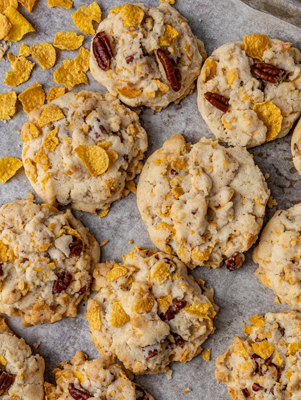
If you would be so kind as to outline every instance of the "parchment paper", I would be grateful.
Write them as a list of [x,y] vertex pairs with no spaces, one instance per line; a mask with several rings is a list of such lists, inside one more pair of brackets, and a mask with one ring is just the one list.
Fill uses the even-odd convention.
[[[193,271],[193,275],[206,281],[208,286],[213,286],[215,290],[215,301],[221,307],[216,324],[216,332],[204,344],[205,349],[212,348],[212,358],[210,362],[204,361],[201,356],[186,364],[176,363],[172,365],[174,379],[168,380],[164,374],[151,375],[136,378],[158,400],[198,399],[207,400],[219,400],[230,399],[225,385],[216,383],[214,376],[216,358],[230,346],[235,335],[243,335],[243,326],[241,322],[256,314],[281,311],[289,308],[275,303],[275,295],[269,290],[263,287],[253,274],[256,268],[251,258],[253,248],[247,254],[245,265],[238,270],[230,273],[223,267],[218,270],[209,270],[205,267],[199,267]],[[204,42],[209,55],[219,46],[229,41],[241,40],[246,33],[264,33],[271,37],[289,41],[301,50],[301,30],[279,19],[254,10],[239,0],[177,0],[175,6],[190,22],[193,32]],[[86,353],[92,358],[99,357],[98,353],[90,338],[85,317],[86,302],[82,302],[78,317],[66,319],[51,325],[46,324],[24,328],[18,318],[9,318],[8,322],[11,328],[30,344],[42,341],[37,350],[46,360],[45,380],[53,381],[52,370],[65,360],[69,360],[78,349]],[[135,194],[129,196],[113,204],[107,217],[101,219],[94,215],[74,211],[75,216],[81,220],[98,240],[109,239],[109,243],[102,249],[102,260],[121,260],[121,254],[127,252],[136,245],[154,248],[137,208]],[[277,208],[288,208],[301,201],[301,178],[294,168],[290,150],[291,133],[286,137],[250,150],[263,173],[271,175],[267,182],[273,197],[278,201],[278,206],[268,210],[265,222],[273,215]],[[196,91],[178,105],[172,105],[160,113],[144,108],[141,114],[141,122],[148,133],[149,141],[148,156],[161,146],[166,139],[176,132],[182,133],[186,139],[194,143],[203,136],[213,137],[197,109]],[[87,0],[75,0],[73,9],[49,8],[46,0],[38,0],[38,4],[30,15],[23,7],[19,6],[19,10],[35,25],[37,32],[27,36],[24,41],[27,46],[43,42],[53,43],[55,32],[62,30],[66,31],[72,29],[80,33],[72,21],[71,14],[81,5],[91,3]],[[7,124],[0,120],[0,157],[9,155],[21,158],[21,141],[18,132],[27,118],[19,102],[17,114]],[[0,200],[1,204],[17,199],[24,198],[33,191],[23,170],[0,188]],[[70,52],[57,50],[57,64],[52,69],[44,71],[37,65],[34,69],[30,80],[16,88],[18,94],[35,82],[42,82],[47,94],[50,87],[56,85],[52,80],[53,71],[60,65],[63,59],[73,59],[79,51]],[[130,0],[97,0],[105,17],[112,7],[134,1]],[[5,77],[5,72],[10,69],[10,64],[2,60],[0,64],[0,92],[7,92],[12,89],[2,83]],[[104,88],[95,82],[89,73],[89,85],[76,86],[75,90],[86,89],[103,92]],[[17,56],[21,41],[11,47],[10,51]],[[159,0],[145,0],[148,6],[159,6]],[[87,36],[84,45],[88,49],[92,36]],[[188,388],[192,390],[186,394],[182,391]],[[134,240],[134,245],[129,244],[130,239]]]

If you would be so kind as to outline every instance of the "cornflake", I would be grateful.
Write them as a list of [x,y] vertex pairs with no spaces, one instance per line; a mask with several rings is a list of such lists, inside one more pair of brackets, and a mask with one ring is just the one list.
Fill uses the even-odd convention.
[[106,172],[109,166],[109,158],[107,152],[102,148],[98,146],[80,145],[74,151],[84,164],[91,175],[94,177]]
[[270,40],[267,35],[257,34],[251,34],[249,35],[245,35],[244,38],[245,51],[248,56],[255,59],[260,59],[258,60],[262,61],[263,54],[266,50],[270,48]]
[[16,9],[18,8],[18,1],[16,0],[0,0],[0,13],[4,13],[5,10],[10,6],[11,6]]
[[11,65],[12,71],[10,71],[6,72],[6,77],[4,81],[6,85],[15,87],[25,82],[30,78],[31,72],[35,65],[35,63],[33,63],[25,58],[24,56],[16,57],[10,53],[8,53],[8,58],[11,63]]
[[160,47],[161,46],[170,46],[172,42],[178,35],[178,34],[177,30],[170,25],[166,24],[168,25],[165,25],[165,30],[164,35],[161,36],[159,40]]
[[116,302],[112,305],[111,312],[111,321],[112,326],[117,328],[122,326],[126,324],[130,319],[128,315],[125,312],[120,302]]
[[107,280],[108,282],[112,282],[123,276],[124,276],[128,273],[128,269],[123,266],[121,266],[116,263],[112,269],[107,273]]
[[281,129],[282,125],[283,117],[279,108],[270,101],[267,101],[262,103],[256,103],[253,109],[257,114],[258,118],[265,124],[267,128],[266,141],[270,141],[277,137]]
[[77,70],[86,72],[89,70],[89,66],[90,52],[89,50],[81,46],[80,50],[80,54],[72,60],[63,60],[63,63],[66,69],[73,70]]
[[212,307],[212,304],[208,303],[196,303],[191,306],[187,308],[184,308],[184,311],[191,315],[202,318],[204,318],[204,314],[206,314],[208,310]]
[[82,46],[84,40],[84,36],[83,35],[77,36],[77,34],[73,31],[67,31],[66,33],[62,32],[57,32],[55,36],[54,42],[54,46],[62,50],[75,50]]
[[125,88],[121,89],[119,89],[117,88],[116,90],[118,94],[119,94],[124,97],[131,99],[138,97],[142,92],[142,89],[134,90]]
[[47,102],[49,103],[61,96],[65,94],[66,90],[64,87],[51,87],[49,91],[47,97]]
[[269,358],[273,353],[275,349],[275,347],[269,343],[265,341],[258,343],[252,343],[252,346],[256,354],[260,356],[261,358],[265,360]]
[[12,25],[9,20],[6,16],[0,13],[0,40],[4,39],[8,34],[10,31],[12,27]]
[[46,106],[42,111],[40,117],[38,121],[38,125],[41,127],[42,127],[48,124],[48,123],[57,121],[63,118],[64,118],[64,114],[60,108],[56,106]]
[[171,278],[170,273],[169,275],[170,264],[164,262],[163,260],[159,261],[155,268],[155,270],[152,275],[152,279],[159,285],[161,285],[167,280]]
[[26,11],[31,12],[37,0],[17,0],[28,10]]
[[27,122],[23,124],[21,134],[21,140],[22,142],[26,142],[35,138],[39,136],[41,133],[39,129],[34,123],[30,122]]
[[3,184],[13,177],[16,173],[22,166],[23,165],[21,160],[11,157],[5,157],[0,159],[0,182]]
[[211,349],[209,349],[204,351],[203,350],[202,356],[205,361],[210,361],[211,353]]
[[48,3],[49,7],[62,7],[60,8],[70,9],[72,7],[73,3],[71,0],[48,0]]
[[16,94],[14,91],[7,93],[0,93],[0,119],[10,120],[12,116],[16,113],[16,107],[17,96]]
[[54,48],[51,44],[47,43],[43,43],[29,47],[25,45],[22,43],[19,54],[19,56],[22,55],[26,57],[30,56],[30,55],[37,60],[39,64],[43,69],[44,70],[53,67],[56,61],[56,52]]
[[43,147],[47,149],[48,151],[53,152],[59,144],[59,139],[57,138],[58,128],[55,128],[55,129],[48,133],[43,143]]
[[132,311],[138,313],[138,314],[147,313],[151,312],[155,304],[155,302],[153,298],[149,296],[149,297],[138,299],[136,299],[135,303],[132,307]]
[[29,113],[34,110],[39,109],[42,107],[45,102],[45,100],[46,96],[41,83],[36,83],[28,88],[19,95],[18,97],[21,102],[23,106],[24,112]]
[[35,30],[31,24],[12,6],[9,6],[4,12],[5,15],[9,20],[12,25],[12,27],[9,33],[5,38],[6,41],[12,41],[16,42],[21,40],[26,33],[34,32]]
[[72,17],[75,24],[84,34],[95,34],[95,31],[93,27],[92,21],[97,21],[95,22],[100,23],[101,19],[101,11],[99,5],[95,2],[91,3],[88,7],[84,5],[79,8],[76,12],[72,14]]
[[116,13],[120,12],[124,17],[123,25],[126,27],[136,26],[141,23],[144,17],[144,11],[138,6],[130,4],[124,4],[126,5],[116,7],[110,11],[110,15],[112,13]]
[[86,317],[89,323],[94,329],[99,330],[101,329],[102,324],[101,320],[100,307],[98,303],[99,302],[93,301],[93,305],[89,307],[87,313],[86,312]]

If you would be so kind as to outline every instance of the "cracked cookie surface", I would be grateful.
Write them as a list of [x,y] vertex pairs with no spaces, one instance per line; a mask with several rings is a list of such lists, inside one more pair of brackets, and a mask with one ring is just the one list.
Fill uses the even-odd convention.
[[12,316],[19,316],[24,326],[35,325],[40,322],[52,323],[67,317],[74,317],[77,313],[77,307],[84,296],[88,295],[94,267],[100,258],[100,247],[96,240],[80,222],[74,218],[70,210],[58,211],[55,207],[44,204],[40,205],[34,203],[33,195],[24,200],[17,200],[1,206],[0,213],[0,312]]
[[282,302],[287,303],[293,309],[301,311],[301,275],[300,271],[301,259],[301,204],[298,204],[287,210],[277,210],[262,232],[259,243],[253,254],[253,261],[260,265],[256,271],[255,274],[263,285],[273,290],[276,295],[280,298]]
[[109,360],[117,357],[124,363],[125,367],[137,374],[156,373],[169,371],[168,364],[174,361],[179,361],[186,363],[202,351],[202,344],[210,334],[214,332],[213,321],[218,310],[213,298],[214,290],[205,288],[203,280],[196,280],[188,274],[185,266],[178,258],[152,250],[144,250],[141,246],[137,246],[123,258],[123,263],[109,262],[98,264],[94,273],[93,290],[100,291],[88,302],[87,317],[92,340],[104,359]]
[[125,103],[131,106],[145,105],[159,111],[173,102],[177,103],[193,91],[196,80],[200,73],[202,61],[207,57],[203,43],[194,36],[188,24],[188,20],[183,17],[171,6],[167,3],[162,4],[158,7],[146,7],[142,2],[135,5],[124,5],[111,10],[108,17],[99,24],[98,32],[92,42],[90,65],[91,72],[95,79],[107,88],[109,92],[117,96]]
[[244,260],[244,254],[255,242],[262,226],[265,209],[270,193],[261,172],[254,162],[251,154],[242,147],[226,148],[219,145],[216,140],[203,138],[194,145],[188,144],[180,134],[176,134],[164,143],[163,147],[150,156],[143,169],[139,182],[137,193],[138,207],[142,218],[146,223],[152,241],[159,249],[178,256],[185,264],[191,268],[201,265],[218,269],[227,258],[227,267],[230,271],[241,266]]
[[132,382],[133,375],[120,364],[116,364],[100,359],[95,359],[91,361],[87,361],[87,356],[83,353],[78,351],[70,362],[65,361],[61,363],[61,368],[54,369],[55,378],[57,382],[57,386],[45,382],[45,390],[48,400],[72,400],[70,399],[81,400],[91,398],[98,400],[107,399],[118,400],[122,399],[127,400],[134,400],[138,399],[149,400],[155,400],[152,396],[144,391],[141,386]]
[[296,400],[300,398],[301,368],[301,357],[300,353],[301,343],[301,316],[299,312],[285,311],[281,313],[267,313],[264,317],[256,315],[249,319],[253,326],[245,326],[245,334],[249,337],[245,340],[236,336],[230,349],[217,358],[215,376],[218,382],[226,383],[232,400],[243,400],[247,399],[262,400]]
[[32,112],[29,116],[30,122],[23,124],[21,139],[24,143],[22,159],[27,176],[36,192],[44,202],[53,205],[59,204],[66,205],[71,203],[72,207],[78,210],[94,213],[98,209],[106,210],[110,207],[111,203],[129,194],[130,190],[136,191],[133,180],[142,168],[143,153],[147,150],[147,136],[145,131],[140,125],[138,115],[122,104],[117,98],[107,93],[103,95],[94,92],[82,91],[77,93],[73,92],[62,96],[38,110]]
[[[301,57],[299,50],[291,47],[291,43],[285,43],[279,40],[271,39],[264,35],[245,35],[245,42],[230,42],[216,49],[203,65],[201,74],[198,80],[198,105],[202,116],[214,135],[221,141],[233,146],[237,145],[249,147],[257,146],[268,141],[283,137],[287,134],[300,114],[301,110],[301,68],[299,64]],[[205,93],[213,93],[223,96],[229,102],[227,107],[224,101],[219,109],[205,98]],[[262,54],[254,54],[247,46],[250,41],[258,44],[257,51]],[[260,49],[261,43],[265,41],[265,47]]]

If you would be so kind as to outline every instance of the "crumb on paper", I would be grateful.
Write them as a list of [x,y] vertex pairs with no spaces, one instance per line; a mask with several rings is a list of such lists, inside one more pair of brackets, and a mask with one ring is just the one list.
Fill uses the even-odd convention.
[[281,303],[278,297],[275,298],[275,303],[280,304],[281,304]]
[[129,243],[132,244],[135,242],[131,239],[130,241],[129,239]]
[[167,379],[169,380],[173,379],[172,378],[173,371],[169,368],[166,374]]
[[38,342],[33,344],[33,347],[37,348],[36,349],[40,346],[41,342],[39,340]]
[[269,208],[273,208],[273,207],[278,205],[277,201],[274,199],[273,198],[271,195],[270,197],[267,204]]
[[191,391],[191,389],[189,388],[186,389],[182,392],[185,394]]
[[199,22],[202,22],[202,19],[198,19]]
[[269,179],[269,177],[270,177],[268,173],[265,174],[265,179]]
[[0,43],[0,60],[3,59],[4,56],[6,52],[9,48],[11,45],[11,43],[1,42]]
[[99,218],[103,218],[103,217],[107,216],[108,212],[109,214],[109,209],[102,211],[98,216]]
[[99,245],[101,246],[99,247],[102,247],[108,243],[110,241],[106,239],[107,240],[102,240]]
[[204,350],[202,354],[203,359],[206,361],[210,361],[211,355],[211,349],[207,349],[209,350]]
[[212,339],[212,342],[216,341],[214,340],[216,339]]

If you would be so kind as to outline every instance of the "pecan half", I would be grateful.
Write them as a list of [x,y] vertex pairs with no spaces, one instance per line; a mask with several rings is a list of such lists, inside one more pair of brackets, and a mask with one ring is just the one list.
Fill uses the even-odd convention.
[[120,139],[122,143],[124,139],[123,138],[122,132],[120,131],[115,132],[113,133],[118,136]]
[[[166,77],[174,91],[177,92],[181,89],[181,86],[180,71],[176,72],[176,68],[175,68],[174,64],[169,57],[163,50],[159,49],[156,51],[156,55],[160,70],[165,72]],[[163,70],[164,71],[161,70],[160,65],[162,66]]]
[[152,350],[151,349],[148,353],[148,357],[147,355],[146,359],[148,361],[152,358],[156,356],[158,354],[158,350],[156,349]]
[[13,376],[6,373],[7,372],[2,371],[0,375],[0,395],[3,395],[10,386],[12,385],[13,381]]
[[93,46],[92,44],[93,52],[99,67],[103,70],[107,70],[109,67],[110,59],[114,58],[113,57],[113,54],[110,42],[105,33],[104,32],[101,32],[97,33],[93,40]]
[[86,284],[85,286],[82,287],[77,293],[80,295],[84,294],[86,292],[87,288]]
[[132,63],[134,60],[134,56],[136,53],[134,55],[126,57],[125,59],[127,64]]
[[262,390],[262,386],[261,386],[257,383],[253,383],[252,388],[252,390],[256,392],[260,390],[261,388]]
[[72,278],[72,276],[69,272],[65,272],[65,271],[63,272],[58,274],[58,280],[55,281],[52,292],[54,293],[52,294],[60,293],[65,290],[66,290],[70,283]]
[[275,83],[280,79],[285,77],[286,73],[287,72],[274,66],[266,63],[255,63],[252,68],[254,74],[258,77],[265,81],[272,82],[270,83]]
[[216,93],[207,92],[203,95],[206,99],[208,101],[215,107],[220,110],[224,112],[227,112],[229,108],[229,99],[225,98],[225,97],[220,95]]
[[245,398],[248,398],[250,394],[249,393],[248,389],[247,388],[243,388],[245,389],[242,389],[242,393]]
[[74,241],[69,244],[69,247],[70,251],[69,256],[70,258],[74,256],[79,257],[81,253],[83,248],[83,244],[82,241],[74,236],[72,236],[73,240]]
[[73,383],[70,383],[68,387],[69,393],[75,400],[86,400],[90,398],[95,397],[86,392],[75,388]]
[[3,274],[3,264],[1,261],[0,266],[0,276],[4,275]]
[[184,343],[184,340],[180,335],[176,334],[178,333],[170,332],[174,338],[175,340],[175,344],[178,346],[182,347]]
[[147,395],[143,388],[140,385],[136,384],[135,383],[136,389],[135,387],[136,393],[136,400],[145,400],[147,399]]
[[160,315],[161,320],[165,321],[169,321],[175,318],[175,314],[176,314],[182,309],[186,306],[187,302],[185,300],[181,301],[180,300],[176,300],[172,303],[174,304],[164,313]]
[[243,262],[243,257],[238,254],[235,254],[229,258],[226,263],[226,267],[229,272],[230,270],[230,272],[235,270],[242,266]]

